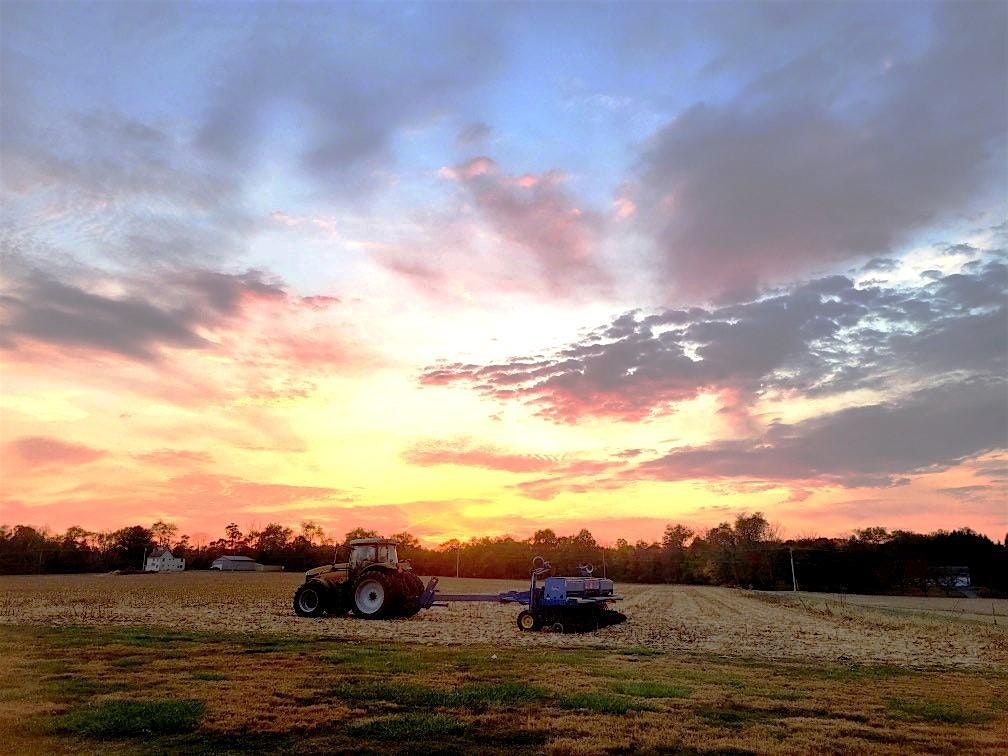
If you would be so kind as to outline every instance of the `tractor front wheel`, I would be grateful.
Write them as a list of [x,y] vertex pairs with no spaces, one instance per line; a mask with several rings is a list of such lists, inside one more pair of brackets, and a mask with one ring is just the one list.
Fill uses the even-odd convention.
[[528,610],[522,610],[517,617],[517,625],[520,630],[526,632],[538,629],[539,623],[533,613]]
[[298,588],[294,596],[293,603],[294,610],[297,615],[303,617],[320,617],[325,611],[324,591],[319,585],[312,583],[306,583]]

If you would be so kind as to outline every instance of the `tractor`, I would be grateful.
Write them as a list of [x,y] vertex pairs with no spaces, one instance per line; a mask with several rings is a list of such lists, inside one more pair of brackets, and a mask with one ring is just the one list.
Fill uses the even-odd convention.
[[408,561],[399,561],[397,555],[397,542],[382,538],[363,538],[350,541],[350,553],[348,562],[321,566],[308,571],[304,582],[295,593],[293,603],[295,613],[301,617],[338,616],[351,612],[359,618],[376,619],[413,616],[423,607],[425,596],[424,586]]

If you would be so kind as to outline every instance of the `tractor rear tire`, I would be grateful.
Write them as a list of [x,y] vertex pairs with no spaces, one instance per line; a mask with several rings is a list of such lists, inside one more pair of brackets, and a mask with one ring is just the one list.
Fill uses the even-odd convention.
[[405,571],[398,574],[399,592],[401,604],[396,614],[401,617],[411,617],[420,611],[421,607],[420,600],[424,590],[423,584],[419,577],[413,572]]
[[326,596],[323,587],[316,583],[305,583],[297,589],[294,595],[293,604],[294,610],[297,615],[303,617],[319,617],[324,613],[326,605]]
[[395,614],[401,605],[401,597],[399,593],[397,582],[394,577],[379,570],[370,570],[355,581],[351,595],[352,611],[358,617],[365,619],[381,619]]

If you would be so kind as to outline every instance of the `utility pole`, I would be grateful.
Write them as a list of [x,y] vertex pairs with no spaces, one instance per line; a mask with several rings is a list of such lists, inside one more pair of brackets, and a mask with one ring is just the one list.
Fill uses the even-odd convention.
[[793,554],[793,548],[789,547],[790,561],[791,570],[792,574],[793,586],[793,591],[798,592],[795,570]]
[[146,555],[147,551],[146,547],[145,547],[141,565],[141,571],[145,571],[146,563]]

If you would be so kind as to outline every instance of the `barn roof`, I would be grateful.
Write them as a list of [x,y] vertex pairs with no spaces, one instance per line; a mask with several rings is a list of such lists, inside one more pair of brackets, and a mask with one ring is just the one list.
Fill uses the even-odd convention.
[[172,556],[169,548],[156,548],[150,553],[150,558],[158,558],[166,554],[169,556]]
[[237,561],[253,561],[251,557],[246,556],[234,555],[221,555],[216,561],[222,560]]

